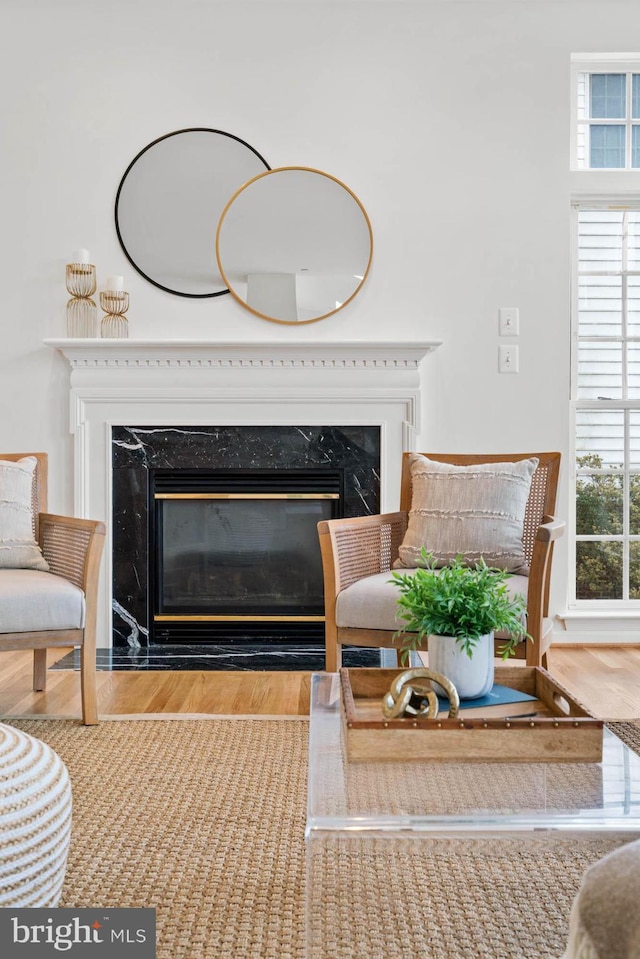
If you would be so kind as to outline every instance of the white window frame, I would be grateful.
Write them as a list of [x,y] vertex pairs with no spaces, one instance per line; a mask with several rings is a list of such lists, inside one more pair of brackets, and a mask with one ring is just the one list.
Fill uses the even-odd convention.
[[[609,400],[579,399],[578,394],[579,296],[578,243],[578,220],[580,210],[631,210],[640,211],[640,198],[627,196],[613,197],[607,200],[586,196],[572,200],[571,228],[572,266],[571,289],[571,394],[570,409],[571,429],[570,448],[571,470],[571,497],[569,507],[569,585],[568,608],[577,612],[604,613],[622,616],[630,614],[640,618],[640,600],[628,599],[579,600],[576,594],[577,529],[576,502],[577,467],[576,420],[578,411],[586,409],[640,410],[640,399],[632,400],[627,399]],[[628,450],[629,446],[628,422],[625,418],[624,435],[625,461],[622,473],[627,491],[623,506],[626,516],[629,508],[628,490],[629,468]],[[629,580],[625,553],[624,571],[625,583]],[[605,541],[607,536],[593,536],[594,540]],[[638,536],[625,536],[623,540],[637,540]],[[619,536],[610,538],[620,542]],[[581,541],[590,538],[580,536]]]
[[[640,171],[640,167],[631,167],[631,130],[633,125],[640,125],[640,118],[631,118],[632,101],[631,96],[631,73],[640,73],[640,54],[618,53],[596,54],[571,54],[571,126],[570,169],[581,173],[618,175],[623,174],[637,175]],[[590,121],[580,118],[578,108],[580,75],[585,73],[589,74],[600,73],[627,73],[627,106],[625,118],[597,120],[598,125],[624,125],[626,130],[626,166],[622,168],[593,168],[579,164],[579,146],[582,128],[590,125]]]
[[[560,617],[571,637],[568,642],[602,642],[604,636],[608,642],[636,642],[640,623],[640,609],[634,604],[633,608],[622,608],[619,600],[614,608],[609,601],[583,600],[578,607],[575,597],[576,463],[575,434],[575,373],[577,369],[576,335],[577,301],[577,288],[575,282],[577,274],[577,214],[571,217],[572,230],[570,255],[572,286],[572,339],[571,343],[572,385],[570,418],[572,426],[569,445],[568,481],[570,489],[567,519],[568,579],[567,607]],[[571,55],[570,70],[570,126],[569,130],[570,196],[572,204],[584,203],[585,207],[601,203],[609,205],[633,205],[638,197],[640,169],[613,169],[577,167],[578,77],[581,72],[640,72],[640,52],[630,53],[577,53]]]

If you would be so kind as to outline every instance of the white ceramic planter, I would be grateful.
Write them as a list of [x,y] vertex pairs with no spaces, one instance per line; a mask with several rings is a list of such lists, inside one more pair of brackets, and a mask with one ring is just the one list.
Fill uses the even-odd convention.
[[[478,639],[471,658],[452,636],[428,635],[428,651],[429,667],[447,677],[455,686],[461,699],[478,698],[487,694],[493,686],[495,665],[494,656],[494,635],[490,633]],[[438,694],[446,695],[438,684],[433,684]]]

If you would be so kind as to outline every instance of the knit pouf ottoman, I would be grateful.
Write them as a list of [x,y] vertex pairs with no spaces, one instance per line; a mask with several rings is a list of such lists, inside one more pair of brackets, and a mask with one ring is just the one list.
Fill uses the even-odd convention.
[[49,907],[57,905],[62,891],[71,831],[72,794],[68,773],[65,765],[53,749],[34,737],[0,722],[0,907]]
[[562,959],[636,959],[640,954],[640,919],[638,909],[640,898],[640,839],[620,847],[602,857],[585,871],[580,888],[574,900],[571,913],[567,949]]

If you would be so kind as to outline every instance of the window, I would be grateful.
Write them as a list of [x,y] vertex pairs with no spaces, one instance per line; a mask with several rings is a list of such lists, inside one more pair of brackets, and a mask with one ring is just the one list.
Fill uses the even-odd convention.
[[575,205],[575,282],[573,318],[574,341],[573,402],[576,476],[575,517],[575,603],[596,600],[617,607],[636,605],[640,599],[640,203],[637,208],[583,203]]
[[575,86],[574,105],[574,167],[578,169],[606,169],[611,170],[640,169],[640,63],[614,59],[607,62],[595,60],[583,61],[574,59],[574,82]]

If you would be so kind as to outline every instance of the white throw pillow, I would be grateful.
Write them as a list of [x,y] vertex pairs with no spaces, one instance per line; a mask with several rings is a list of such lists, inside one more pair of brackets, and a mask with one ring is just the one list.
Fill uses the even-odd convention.
[[50,570],[34,537],[32,497],[32,491],[37,461],[35,457],[24,457],[17,461],[0,460],[0,568]]
[[460,466],[431,460],[416,452],[410,458],[412,481],[412,500],[407,531],[399,552],[399,566],[411,568],[424,564],[421,558],[421,547],[434,554],[437,566],[446,565],[460,553],[468,566],[477,563],[482,557],[488,566],[526,575],[528,571],[523,548],[524,517],[532,478],[539,461],[535,457],[518,461]]

